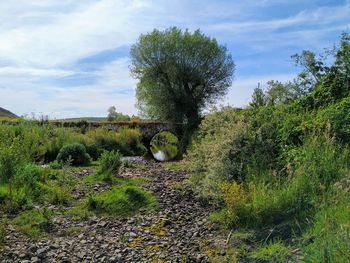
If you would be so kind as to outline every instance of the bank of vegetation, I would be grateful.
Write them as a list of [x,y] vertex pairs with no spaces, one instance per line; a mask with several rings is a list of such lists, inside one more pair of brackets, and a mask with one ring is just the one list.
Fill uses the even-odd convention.
[[240,110],[228,107],[213,111],[204,118],[188,152],[187,161],[192,171],[191,186],[219,211],[211,216],[219,225],[233,231],[231,237],[234,242],[232,260],[268,262],[285,262],[292,260],[310,262],[348,262],[350,258],[350,196],[349,153],[350,129],[350,35],[343,34],[339,45],[327,52],[329,64],[318,58],[310,50],[294,56],[295,62],[305,68],[294,81],[286,83],[275,81],[269,82],[266,91],[259,87],[255,89],[250,106]]

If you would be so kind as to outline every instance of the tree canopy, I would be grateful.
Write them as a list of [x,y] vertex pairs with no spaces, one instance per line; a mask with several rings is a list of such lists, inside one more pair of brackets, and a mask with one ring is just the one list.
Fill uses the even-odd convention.
[[214,103],[225,95],[232,82],[233,74],[235,65],[226,47],[218,44],[216,40],[205,35],[198,30],[192,33],[187,30],[183,31],[175,27],[163,31],[155,30],[149,34],[141,35],[137,43],[132,46],[131,50],[132,64],[131,71],[133,76],[138,79],[137,92],[138,107],[142,113],[150,117],[167,121],[178,124],[184,124],[186,131],[190,131],[196,128],[200,123],[202,110],[209,105]]

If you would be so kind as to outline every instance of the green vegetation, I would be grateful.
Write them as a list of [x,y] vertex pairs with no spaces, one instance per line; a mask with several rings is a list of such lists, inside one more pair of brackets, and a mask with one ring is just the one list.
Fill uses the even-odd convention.
[[160,152],[164,154],[164,160],[168,161],[173,159],[178,155],[178,151],[179,143],[178,139],[175,135],[171,133],[166,131],[162,131],[155,135],[150,142],[151,148],[150,148],[153,155],[156,156],[156,154]]
[[[33,209],[47,203],[63,208],[65,206],[73,206],[74,210],[71,214],[87,218],[95,213],[110,214],[117,216],[126,216],[134,214],[141,209],[149,209],[155,205],[156,201],[151,194],[138,188],[142,180],[130,180],[118,178],[119,169],[122,165],[121,152],[132,155],[143,154],[147,151],[141,142],[141,133],[136,129],[123,128],[116,132],[101,128],[91,129],[82,122],[81,127],[73,128],[62,128],[49,125],[40,125],[35,122],[26,121],[12,125],[6,124],[0,126],[0,212],[11,218],[16,217],[8,223],[15,225],[21,232],[32,237],[38,237],[50,231],[52,212],[45,209]],[[107,183],[119,186],[104,195],[93,194],[94,184]],[[75,190],[84,192],[88,196],[92,196],[82,201],[74,194]],[[82,179],[78,177],[86,168],[96,172]],[[5,232],[1,223],[0,240],[0,246],[3,246]],[[96,210],[89,210],[86,203],[96,201]],[[94,157],[95,161],[90,161],[90,156]],[[57,209],[61,213],[64,209]]]
[[291,250],[287,247],[280,241],[278,241],[274,243],[270,243],[261,247],[252,253],[252,258],[258,260],[266,262],[278,262],[283,263],[288,261],[288,259],[291,255]]
[[198,30],[192,33],[173,27],[163,31],[155,30],[149,34],[141,35],[139,41],[131,49],[132,65],[131,72],[138,79],[137,92],[138,107],[143,113],[152,118],[168,121],[174,124],[182,124],[182,148],[187,145],[189,136],[198,126],[201,120],[201,112],[207,106],[214,103],[225,94],[231,85],[234,68],[233,61],[225,46],[219,45],[215,39],[206,36]]
[[79,165],[88,164],[90,161],[90,156],[86,153],[86,149],[84,145],[77,143],[72,143],[74,144],[69,144],[62,147],[57,156],[57,160],[62,163],[70,163],[73,165]]
[[140,188],[133,186],[126,186],[119,187],[115,187],[111,190],[97,195],[91,196],[88,200],[88,209],[98,213],[114,216],[129,216],[134,214],[142,208],[148,210],[155,208],[157,202],[153,195],[149,192],[140,189]]
[[18,227],[21,232],[32,237],[38,237],[45,233],[45,232],[49,230],[52,225],[52,211],[51,211],[47,209],[34,209],[36,210],[32,210],[26,211],[22,213],[14,219],[13,218],[13,223]]
[[[204,118],[198,132],[194,137],[186,158],[192,172],[191,183],[192,188],[217,207],[219,211],[212,215],[212,219],[228,229],[252,231],[253,235],[245,249],[237,248],[238,258],[268,262],[285,262],[296,256],[290,251],[297,251],[308,262],[347,262],[350,238],[348,222],[350,217],[349,194],[346,176],[349,172],[350,164],[349,144],[350,132],[350,92],[349,88],[350,78],[350,38],[348,34],[343,34],[339,46],[334,48],[329,54],[333,55],[333,63],[328,65],[309,51],[293,56],[297,65],[301,65],[304,69],[293,82],[283,83],[270,80],[266,91],[259,87],[255,89],[250,107],[243,109],[236,109],[228,107],[213,111]],[[246,240],[241,241],[246,244]]]
[[107,173],[118,174],[119,172],[119,170],[122,164],[121,158],[121,154],[118,152],[112,151],[110,152],[105,152],[101,155],[100,162],[100,173]]

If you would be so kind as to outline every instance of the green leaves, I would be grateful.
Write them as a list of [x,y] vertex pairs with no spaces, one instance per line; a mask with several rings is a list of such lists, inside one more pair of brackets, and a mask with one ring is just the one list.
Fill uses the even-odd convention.
[[232,59],[225,46],[219,45],[216,40],[204,35],[199,29],[192,33],[187,30],[183,31],[175,27],[163,31],[155,30],[151,33],[140,36],[139,40],[131,49],[132,64],[131,71],[133,76],[139,80],[137,91],[138,107],[144,114],[154,118],[183,124],[190,130],[196,129],[201,119],[200,115],[204,107],[215,102],[221,97],[226,94],[227,90],[231,85],[234,68],[234,64]]

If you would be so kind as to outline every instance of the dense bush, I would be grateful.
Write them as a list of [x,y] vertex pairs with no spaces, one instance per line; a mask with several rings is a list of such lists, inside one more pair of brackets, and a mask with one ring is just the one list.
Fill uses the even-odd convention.
[[[191,179],[193,188],[204,196],[215,200],[221,210],[211,217],[231,228],[249,229],[255,231],[252,241],[256,242],[248,258],[258,260],[273,261],[286,261],[290,254],[291,245],[302,249],[307,262],[347,262],[350,238],[345,218],[349,218],[349,205],[344,200],[349,200],[349,191],[345,191],[342,197],[332,190],[335,183],[339,184],[349,172],[350,163],[349,146],[350,131],[349,98],[349,68],[350,36],[344,33],[341,40],[341,45],[333,49],[334,60],[331,65],[326,65],[326,61],[317,60],[315,55],[309,50],[295,56],[297,64],[304,66],[304,71],[291,83],[269,82],[268,90],[256,89],[250,107],[240,110],[227,107],[209,113],[202,122],[199,130],[193,140],[186,158],[191,165],[192,174]],[[275,256],[281,252],[281,258]],[[244,257],[244,262],[247,258],[247,252]]]
[[71,161],[72,166],[73,165],[79,165],[88,164],[90,161],[90,156],[86,153],[86,149],[83,144],[76,143],[72,143],[74,144],[69,144],[62,147],[57,156],[57,159],[59,162],[66,163]]
[[118,143],[118,147],[120,152],[124,155],[131,156],[142,156],[146,154],[147,153],[147,149],[141,142],[142,136],[141,132],[138,129],[122,128],[120,129],[119,129],[116,135],[116,139]]

